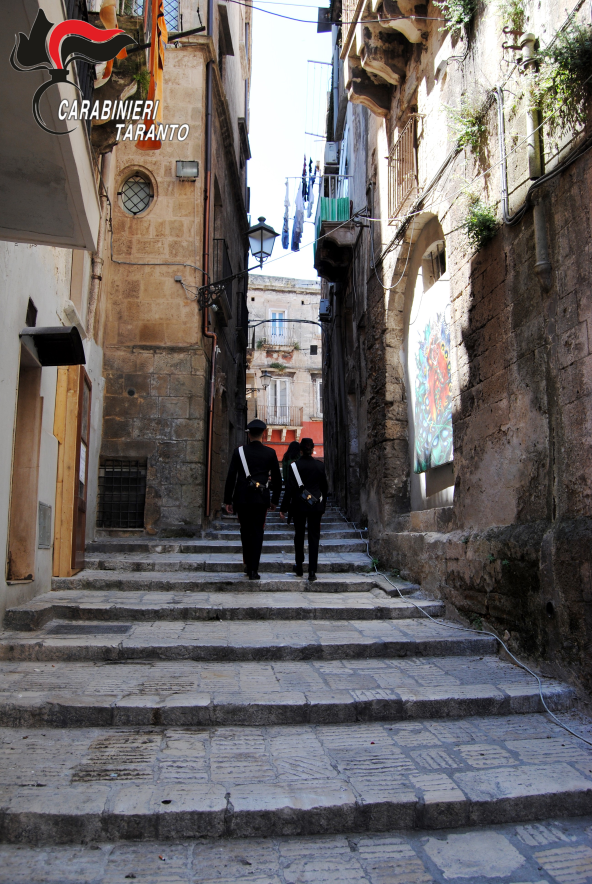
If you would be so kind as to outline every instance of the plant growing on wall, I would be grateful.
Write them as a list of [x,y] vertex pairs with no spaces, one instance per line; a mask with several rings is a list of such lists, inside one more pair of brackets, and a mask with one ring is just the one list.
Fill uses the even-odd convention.
[[570,129],[574,131],[585,122],[588,101],[592,95],[592,26],[572,25],[569,29],[559,35],[554,44],[540,53],[541,66],[534,78],[533,97],[549,127],[551,133]]
[[447,20],[446,26],[442,30],[449,30],[452,35],[460,35],[462,29],[467,27],[471,21],[477,9],[478,0],[434,0],[435,4],[443,13]]
[[498,5],[498,10],[501,16],[504,29],[517,34],[524,34],[526,16],[524,0],[499,0]]
[[476,197],[471,197],[468,211],[463,225],[470,243],[477,251],[492,240],[498,231],[499,225],[495,209],[492,205],[486,203]]
[[281,372],[285,371],[286,366],[282,363],[277,362],[274,362],[270,363],[269,368],[279,372],[281,373]]
[[150,84],[150,72],[144,68],[138,72],[133,75],[134,80],[136,80],[138,84],[138,89],[141,97],[144,99],[146,98]]
[[267,341],[266,338],[262,338],[257,340],[256,346],[258,350],[264,349],[267,345]]
[[483,137],[487,130],[487,115],[489,108],[489,101],[480,101],[462,96],[460,110],[445,105],[449,125],[456,136],[459,148],[468,147],[475,156],[479,155]]

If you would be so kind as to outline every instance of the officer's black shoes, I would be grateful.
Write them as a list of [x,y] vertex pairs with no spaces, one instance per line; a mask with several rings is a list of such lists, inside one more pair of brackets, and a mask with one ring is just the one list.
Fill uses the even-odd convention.
[[296,576],[301,577],[303,576],[303,569],[302,565],[294,564],[292,570],[295,572]]
[[259,580],[261,579],[259,573],[256,572],[256,571],[252,571],[248,573],[248,576],[250,580]]
[[316,573],[314,572],[309,572],[308,577],[308,581],[311,582],[315,582],[317,579]]

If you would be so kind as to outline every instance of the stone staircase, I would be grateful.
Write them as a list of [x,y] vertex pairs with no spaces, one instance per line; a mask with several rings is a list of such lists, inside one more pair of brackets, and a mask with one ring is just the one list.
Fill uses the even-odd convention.
[[[86,569],[71,579],[54,579],[53,591],[7,612],[0,638],[0,752],[2,760],[1,841],[32,845],[212,838],[314,836],[479,826],[592,813],[592,750],[557,727],[542,711],[536,682],[522,670],[500,659],[495,639],[469,630],[447,628],[442,603],[421,597],[418,587],[397,580],[402,596],[370,568],[364,541],[334,508],[324,518],[317,583],[311,584],[293,574],[292,531],[270,512],[259,581],[248,581],[243,573],[237,520],[226,517],[216,522],[202,539],[102,538],[89,545]],[[544,694],[551,709],[567,711],[574,697],[569,687],[544,679]],[[222,840],[216,850],[233,854],[232,841]],[[277,879],[270,872],[254,879],[259,884]]]

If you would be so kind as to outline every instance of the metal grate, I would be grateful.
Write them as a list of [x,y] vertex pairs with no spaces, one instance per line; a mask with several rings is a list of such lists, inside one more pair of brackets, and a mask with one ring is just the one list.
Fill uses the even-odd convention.
[[179,27],[179,0],[164,0],[164,12],[165,20],[168,32],[178,31]]
[[403,206],[417,187],[417,154],[416,125],[417,115],[412,115],[392,149],[389,158],[389,174],[388,178],[389,192],[389,224],[395,223]]
[[46,635],[82,636],[87,635],[124,635],[129,633],[132,628],[132,624],[111,624],[91,623],[87,624],[67,623],[61,623],[57,622],[50,626],[46,631]]
[[152,199],[152,193],[150,184],[146,179],[141,176],[136,174],[127,179],[121,192],[123,205],[126,211],[134,215],[136,215],[148,208]]
[[138,460],[108,459],[101,464],[99,470],[99,496],[97,520],[97,527],[108,528],[143,528],[146,487],[146,463]]

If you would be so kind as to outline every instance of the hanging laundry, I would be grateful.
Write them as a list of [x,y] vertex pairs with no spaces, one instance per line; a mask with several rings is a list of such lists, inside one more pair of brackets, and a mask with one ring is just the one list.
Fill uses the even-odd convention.
[[304,160],[302,174],[302,194],[303,202],[306,202],[308,197],[307,173],[306,166],[306,155],[304,155]]
[[302,194],[303,188],[300,181],[295,202],[295,212],[292,236],[291,250],[295,252],[299,250],[303,231],[304,219],[304,203]]
[[309,162],[309,177],[308,200],[307,218],[311,217],[314,205],[314,188],[317,170],[320,166],[318,161],[313,171],[312,157]]
[[290,205],[289,194],[289,183],[287,178],[286,180],[286,187],[284,204],[285,208],[283,221],[282,236],[281,241],[283,249],[288,249],[290,244],[289,235],[289,209]]

